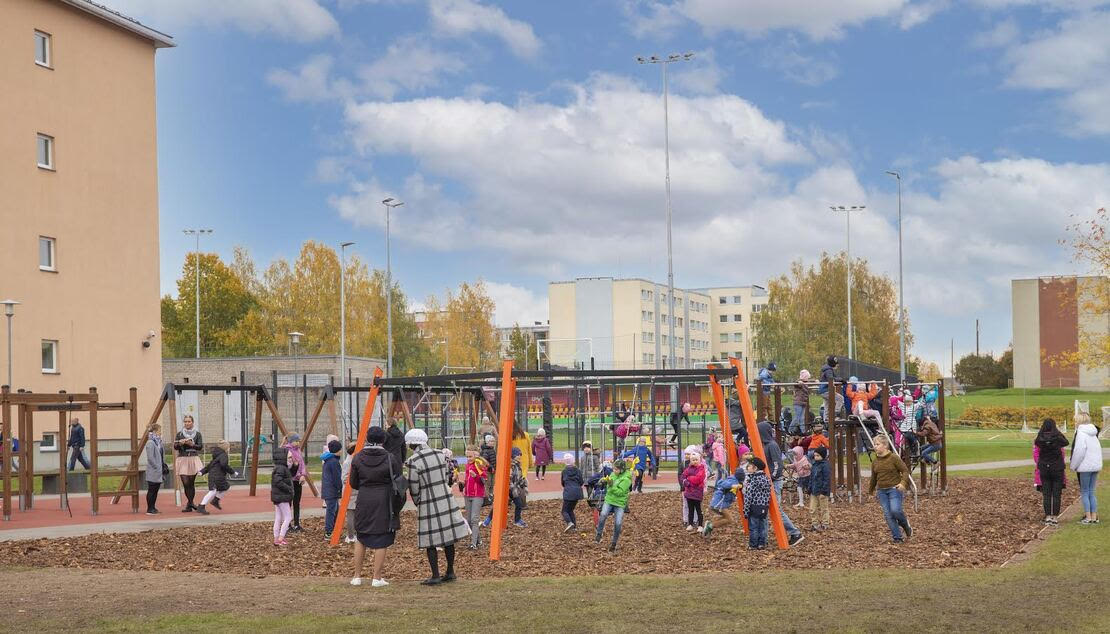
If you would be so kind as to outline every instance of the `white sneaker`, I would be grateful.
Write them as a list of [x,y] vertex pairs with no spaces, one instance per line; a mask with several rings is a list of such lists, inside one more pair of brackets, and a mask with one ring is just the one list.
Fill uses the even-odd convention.
[[357,577],[350,579],[350,585],[355,586],[361,586],[363,583],[361,578]]
[[704,533],[704,526],[699,526],[697,530],[698,533]]
[[372,579],[372,587],[382,587],[387,586],[390,584],[384,579]]
[[345,543],[352,544],[350,543],[354,543],[357,541],[356,538],[347,536],[345,539]]
[[693,525],[687,525],[686,530],[688,532],[689,532],[693,531],[694,527]]

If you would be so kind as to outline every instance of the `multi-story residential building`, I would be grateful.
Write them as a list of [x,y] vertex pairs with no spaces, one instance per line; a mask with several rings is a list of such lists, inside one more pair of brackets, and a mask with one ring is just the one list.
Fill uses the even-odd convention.
[[1054,387],[1105,390],[1110,383],[1110,369],[1104,365],[1095,367],[1077,363],[1072,356],[1084,340],[1096,340],[1110,333],[1110,313],[1091,311],[1100,304],[1095,298],[1107,296],[1110,278],[1103,276],[1063,276],[1012,280],[1013,356],[1013,378],[1015,387],[1029,388]]
[[[175,44],[170,37],[93,2],[82,0],[4,0],[0,5],[0,199],[0,299],[18,300],[12,320],[12,388],[43,392],[83,392],[94,385],[105,400],[126,401],[130,386],[139,390],[141,420],[147,420],[162,387],[159,294],[158,179],[156,141],[155,52]],[[99,417],[100,437],[109,439],[127,436],[127,416],[104,414]],[[57,419],[36,418],[36,443],[46,430],[57,430]],[[0,359],[7,359],[7,337],[0,337]]]
[[768,292],[763,287],[753,285],[747,286],[705,288],[696,290],[711,296],[712,355],[715,360],[725,360],[732,356],[745,362],[745,374],[749,375],[762,364],[762,360],[755,359],[753,353],[753,315],[759,313],[769,300]]
[[[668,314],[668,286],[641,279],[619,279],[601,277],[549,283],[550,341],[541,352],[552,364],[589,366],[592,357],[596,369],[646,369],[672,367],[688,368],[706,364],[712,359],[711,300],[709,293],[675,288],[675,315]],[[669,356],[671,318],[674,323],[676,357],[673,363]]]
[[511,342],[511,336],[515,329],[519,328],[523,334],[535,341],[547,340],[549,336],[549,322],[535,321],[531,325],[521,324],[514,324],[513,326],[497,328],[500,345],[501,354],[504,359],[510,356]]

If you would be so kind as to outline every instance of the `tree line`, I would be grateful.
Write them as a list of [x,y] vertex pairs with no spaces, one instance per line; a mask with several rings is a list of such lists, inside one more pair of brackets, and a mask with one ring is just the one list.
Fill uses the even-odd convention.
[[[299,354],[338,354],[340,333],[340,260],[336,250],[325,244],[307,240],[292,264],[283,258],[275,259],[260,273],[246,248],[236,247],[230,264],[214,253],[188,254],[177,282],[177,297],[166,295],[161,301],[163,355],[168,358],[193,356],[195,351],[195,309],[198,263],[200,272],[201,356],[259,356],[290,353],[288,332],[302,332]],[[494,305],[481,280],[447,291],[443,297],[429,296],[425,301],[426,322],[418,324],[409,299],[394,278],[391,289],[395,373],[407,375],[436,374],[449,358],[450,364],[483,370],[496,369],[500,357],[499,340],[493,322]],[[370,268],[355,255],[347,258],[343,273],[346,299],[347,355],[385,359],[387,353],[386,332],[386,275],[383,270]]]

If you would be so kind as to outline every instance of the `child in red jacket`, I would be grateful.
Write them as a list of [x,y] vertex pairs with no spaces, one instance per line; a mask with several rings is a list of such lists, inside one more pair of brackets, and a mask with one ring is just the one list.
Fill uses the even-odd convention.
[[702,454],[694,450],[690,455],[690,463],[683,472],[680,479],[683,489],[683,494],[687,507],[687,531],[693,531],[696,526],[699,533],[704,531],[703,524],[702,502],[704,495],[704,489],[706,478],[706,468],[702,461]]
[[471,529],[471,540],[470,549],[477,549],[480,543],[480,533],[478,529],[482,507],[486,492],[485,482],[489,472],[488,463],[479,454],[479,448],[475,445],[467,445],[465,452],[467,460],[463,478],[458,484],[464,495],[465,518]]

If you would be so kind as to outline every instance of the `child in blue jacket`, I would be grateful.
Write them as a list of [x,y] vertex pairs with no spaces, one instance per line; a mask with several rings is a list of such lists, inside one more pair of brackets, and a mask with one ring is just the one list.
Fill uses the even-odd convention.
[[827,447],[818,447],[815,451],[809,483],[809,514],[813,529],[820,531],[829,528],[830,516],[829,506],[830,498],[830,466],[827,460],[828,452]]
[[636,461],[633,467],[635,477],[632,490],[643,493],[643,477],[650,467],[657,464],[655,455],[647,445],[647,437],[640,437],[635,447],[624,452],[621,456],[622,458],[635,457]]
[[733,518],[731,509],[735,506],[737,493],[742,486],[744,478],[744,467],[740,465],[730,477],[718,479],[714,486],[714,491],[710,504],[711,517],[705,524],[703,535],[708,538],[714,527],[714,519],[718,525],[732,522]]
[[342,449],[342,444],[337,440],[333,440],[328,443],[327,450],[321,456],[323,467],[321,489],[321,496],[325,503],[325,524],[324,528],[325,538],[330,539],[336,521],[339,502],[342,495],[343,487],[339,454]]

